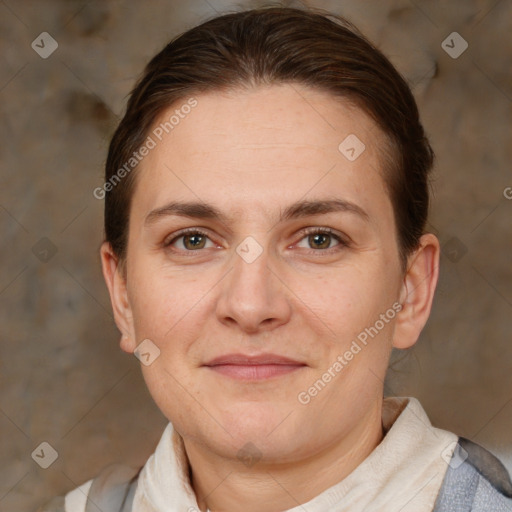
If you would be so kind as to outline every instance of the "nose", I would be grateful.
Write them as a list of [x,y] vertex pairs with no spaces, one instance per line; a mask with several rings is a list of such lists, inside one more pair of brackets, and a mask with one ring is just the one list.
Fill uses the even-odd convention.
[[260,331],[269,331],[289,321],[291,310],[289,288],[284,284],[283,276],[279,275],[279,266],[275,259],[270,257],[266,247],[253,261],[250,252],[256,249],[252,246],[251,251],[244,253],[243,249],[233,254],[231,271],[227,275],[219,284],[221,287],[216,308],[216,311],[219,321],[231,327],[235,325],[242,331],[246,333],[256,333]]

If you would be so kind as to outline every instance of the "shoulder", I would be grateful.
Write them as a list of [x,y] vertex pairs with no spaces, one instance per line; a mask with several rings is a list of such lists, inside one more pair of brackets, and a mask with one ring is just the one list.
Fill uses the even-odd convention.
[[103,469],[96,478],[92,479],[62,496],[56,497],[42,507],[36,512],[84,512],[97,511],[99,506],[102,512],[130,512],[139,474],[142,468],[135,468],[120,464],[113,464]]
[[463,437],[459,437],[452,456],[448,463],[448,468],[436,502],[435,512],[456,511],[495,511],[512,512],[512,483],[509,473],[501,461],[485,448]]

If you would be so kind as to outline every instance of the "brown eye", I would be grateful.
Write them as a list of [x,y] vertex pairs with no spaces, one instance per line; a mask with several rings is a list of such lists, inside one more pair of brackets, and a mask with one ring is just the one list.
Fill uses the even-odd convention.
[[196,229],[182,232],[164,244],[165,247],[173,246],[174,249],[179,250],[188,251],[188,252],[197,250],[204,249],[209,238],[206,233],[203,232]]
[[[349,245],[341,236],[336,234],[329,228],[316,228],[312,229],[306,230],[305,235],[301,240],[306,240],[306,249],[311,249],[315,252],[327,251],[332,249],[333,251],[338,250]],[[338,242],[332,245],[333,241]],[[299,245],[300,247],[304,247],[303,245]]]
[[206,237],[200,234],[194,234],[192,235],[186,235],[182,237],[184,241],[183,244],[187,249],[193,250],[200,249],[204,248]]
[[308,236],[308,242],[312,248],[321,249],[328,249],[332,238],[331,234],[316,233],[318,234],[313,234]]

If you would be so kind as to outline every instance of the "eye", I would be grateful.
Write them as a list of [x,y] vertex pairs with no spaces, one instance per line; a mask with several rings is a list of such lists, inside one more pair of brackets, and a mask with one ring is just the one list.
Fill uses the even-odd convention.
[[164,247],[170,247],[175,245],[180,239],[177,250],[181,250],[190,252],[206,248],[205,246],[208,239],[214,247],[215,245],[209,238],[207,233],[196,228],[192,228],[190,229],[184,230],[174,235],[172,239],[164,242]]
[[[179,252],[192,253],[206,248],[218,247],[210,238],[207,232],[197,228],[190,228],[176,233],[169,239],[163,243],[164,248],[172,248],[172,250]],[[309,247],[314,253],[325,252],[332,252],[349,246],[349,242],[340,235],[336,234],[331,228],[309,228],[303,231],[304,235],[297,247],[305,247],[301,244],[304,239]],[[333,247],[332,242],[334,241],[338,242]],[[207,246],[208,240],[211,245]]]
[[349,243],[339,235],[335,234],[330,228],[311,228],[304,231],[306,235],[301,240],[305,240],[309,247],[305,248],[313,248],[314,252],[326,251],[334,248],[330,245],[334,239],[338,242],[334,247],[335,251],[343,247],[348,247]]

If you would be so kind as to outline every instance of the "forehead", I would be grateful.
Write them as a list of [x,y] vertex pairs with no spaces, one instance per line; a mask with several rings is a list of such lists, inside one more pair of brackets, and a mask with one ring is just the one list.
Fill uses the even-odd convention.
[[386,138],[371,118],[350,102],[320,91],[293,84],[283,84],[226,92],[215,92],[195,96],[196,105],[192,108],[183,108],[188,98],[176,103],[160,114],[149,134],[155,145],[139,166],[132,214],[142,221],[149,211],[175,198],[207,202],[216,205],[239,219],[263,214],[270,215],[272,210],[302,198],[341,196],[346,200],[368,206],[381,213],[390,211],[391,207],[382,176],[382,155],[386,147]]

